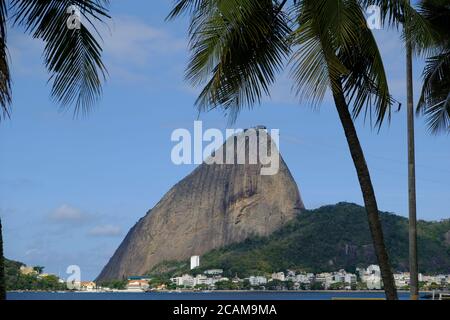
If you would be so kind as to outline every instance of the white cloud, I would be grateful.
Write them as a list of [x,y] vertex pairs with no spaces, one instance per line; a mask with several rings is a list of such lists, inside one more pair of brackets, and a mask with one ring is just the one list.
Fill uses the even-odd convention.
[[[183,37],[177,37],[163,27],[153,26],[137,17],[127,16],[114,16],[111,23],[106,24],[95,24],[103,39],[99,42],[103,49],[103,58],[111,79],[129,83],[141,83],[155,76],[156,72],[150,72],[147,68],[158,68],[163,66],[167,70],[173,67],[176,55],[185,52],[187,47],[187,40]],[[20,31],[14,30],[9,34],[8,47],[11,57],[11,65],[13,72],[23,76],[38,76],[46,79],[47,75],[43,66],[41,57],[44,45],[42,41],[34,39]]]
[[154,27],[135,17],[119,16],[113,20],[111,28],[111,35],[104,38],[104,51],[107,56],[112,58],[116,63],[119,62],[129,65],[140,66],[144,66],[153,62],[157,63],[156,57],[171,55],[186,49],[186,40],[175,37],[165,30],[161,28]]
[[103,225],[101,226],[97,226],[89,230],[88,234],[92,236],[106,236],[104,237],[113,236],[117,236],[121,235],[121,229],[119,226],[109,225]]
[[25,251],[25,256],[30,257],[40,257],[42,253],[42,251],[38,249],[34,248],[33,249],[29,249]]
[[85,221],[88,217],[88,215],[81,210],[79,209],[66,204],[64,204],[53,210],[49,216],[50,220],[51,220],[58,223],[72,223],[77,222],[77,223]]

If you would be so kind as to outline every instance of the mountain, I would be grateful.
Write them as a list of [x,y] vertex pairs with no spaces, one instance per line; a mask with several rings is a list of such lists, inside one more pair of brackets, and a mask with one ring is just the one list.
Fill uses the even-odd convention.
[[[194,255],[202,255],[209,251],[256,236],[267,236],[296,217],[304,207],[296,184],[287,166],[280,155],[278,174],[272,175],[261,175],[262,163],[258,157],[256,164],[250,164],[248,160],[243,164],[211,164],[203,163],[166,193],[159,203],[134,225],[98,277],[97,281],[120,279],[132,275],[142,275],[161,262],[171,260],[182,260]],[[245,151],[247,160],[250,142],[245,137],[245,132],[231,138],[211,156],[222,154],[226,158],[230,145],[236,151]],[[258,130],[257,141],[265,138],[268,146],[275,145],[265,130]],[[243,145],[237,141],[246,141]],[[271,151],[279,153],[276,148]]]
[[[317,272],[335,271],[342,268],[351,271],[358,267],[377,263],[367,222],[367,217],[364,207],[348,203],[340,203],[336,205],[325,206],[315,210],[304,211],[289,223],[267,237],[255,237],[242,242],[208,252],[200,258],[201,267],[197,272],[213,268],[223,268],[227,276],[248,276],[253,274],[270,273],[287,269]],[[418,237],[419,271],[425,273],[450,273],[450,219],[437,222],[418,221]],[[380,213],[386,242],[393,267],[397,271],[408,271],[408,219],[389,213]],[[149,271],[150,274],[158,276],[180,274],[190,271],[186,261],[180,262],[163,262]]]

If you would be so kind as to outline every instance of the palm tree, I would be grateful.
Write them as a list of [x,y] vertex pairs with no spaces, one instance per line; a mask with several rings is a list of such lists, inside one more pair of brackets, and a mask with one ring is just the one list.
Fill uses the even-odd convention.
[[[101,95],[102,82],[105,78],[106,69],[101,59],[102,55],[102,49],[96,37],[99,33],[96,28],[96,23],[104,21],[109,18],[107,7],[109,0],[0,0],[0,121],[10,117],[12,96],[11,89],[11,78],[8,59],[7,42],[8,20],[12,21],[12,26],[20,26],[34,38],[42,40],[45,44],[43,53],[44,64],[50,75],[49,80],[52,84],[51,97],[63,107],[67,107],[73,104],[75,113],[86,113]],[[5,298],[5,289],[3,273],[3,250],[2,243],[0,240],[0,300]],[[70,24],[78,18],[82,19],[79,26]]]
[[34,266],[33,269],[36,273],[37,271],[37,274],[42,274],[45,267],[43,266]]
[[6,299],[6,289],[5,270],[5,263],[3,253],[3,244],[2,233],[2,229],[1,218],[0,221],[0,301]]
[[[407,98],[407,140],[408,162],[408,197],[409,219],[409,264],[410,280],[409,284],[410,288],[410,296],[411,300],[418,300],[419,287],[418,278],[418,264],[417,241],[417,215],[416,192],[416,175],[415,152],[415,136],[414,113],[413,68],[413,47],[410,37],[407,36],[406,43],[406,76]],[[405,15],[404,27],[406,36],[411,33],[410,15]],[[408,6],[411,2],[408,0]]]
[[444,0],[422,0],[419,6],[421,13],[430,24],[435,31],[435,42],[428,47],[432,54],[427,59],[427,63],[424,72],[424,83],[418,105],[417,111],[425,113],[430,130],[434,133],[443,132],[450,132],[450,4]]
[[418,274],[417,232],[416,191],[415,138],[414,114],[413,69],[413,52],[421,53],[427,45],[428,47],[432,42],[433,33],[429,25],[422,15],[412,7],[410,0],[364,0],[363,5],[376,5],[381,9],[382,19],[385,23],[387,19],[388,24],[398,27],[399,25],[403,25],[403,36],[405,44],[406,56],[406,81],[407,103],[407,140],[408,162],[408,196],[409,218],[409,249],[410,295],[412,300],[417,300],[419,291]]
[[380,126],[385,119],[390,117],[390,108],[394,102],[390,95],[382,60],[372,33],[368,28],[360,0],[295,0],[291,9],[285,9],[287,1],[261,0],[178,0],[168,18],[173,18],[185,13],[190,14],[190,48],[192,56],[187,69],[187,79],[195,85],[204,86],[195,104],[201,112],[219,107],[234,121],[240,109],[258,104],[264,94],[269,94],[269,87],[275,80],[276,75],[284,66],[285,59],[289,58],[296,92],[300,97],[308,99],[312,105],[318,105],[328,90],[331,91],[358,177],[366,209],[375,252],[380,266],[387,299],[397,299],[397,292],[384,241],[377,203],[369,171],[353,120],[361,114],[376,118],[373,124]]

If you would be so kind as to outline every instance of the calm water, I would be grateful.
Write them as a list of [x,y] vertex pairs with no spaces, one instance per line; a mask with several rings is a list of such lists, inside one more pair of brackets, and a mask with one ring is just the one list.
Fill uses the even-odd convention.
[[[195,293],[190,292],[178,293],[170,293],[166,292],[162,293],[75,293],[71,292],[63,293],[35,292],[12,292],[7,294],[7,298],[11,300],[330,300],[334,298],[384,298],[383,292],[377,293],[351,292],[211,292],[205,293],[201,292]],[[408,292],[401,292],[398,297],[403,300],[410,298]]]

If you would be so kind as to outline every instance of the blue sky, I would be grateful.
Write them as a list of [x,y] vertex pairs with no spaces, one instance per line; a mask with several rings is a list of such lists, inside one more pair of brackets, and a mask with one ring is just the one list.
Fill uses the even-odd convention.
[[[83,280],[95,278],[133,224],[141,217],[178,181],[195,167],[173,165],[169,156],[173,145],[169,138],[174,129],[185,128],[192,130],[197,113],[193,106],[197,91],[182,80],[187,59],[186,21],[164,22],[171,4],[170,0],[154,2],[139,0],[115,0],[110,11],[114,19],[104,37],[105,60],[110,76],[104,88],[103,99],[87,118],[73,119],[71,112],[59,112],[58,107],[50,100],[46,74],[41,63],[41,44],[15,30],[8,35],[12,63],[14,99],[12,119],[0,124],[0,213],[4,227],[5,256],[30,264],[46,266],[46,271],[63,275],[67,266],[74,264],[81,266]],[[272,96],[251,111],[243,112],[234,127],[243,128],[261,124],[280,129],[280,150],[299,186],[305,205],[310,208],[342,201],[362,203],[359,187],[340,123],[331,100],[327,97],[319,110],[313,110],[292,97],[290,78],[282,74],[272,89]],[[380,209],[407,216],[406,118],[404,110],[393,113],[391,123],[384,125],[379,133],[361,120],[356,123],[371,171]],[[450,194],[450,138],[446,136],[431,136],[427,131],[422,118],[417,120],[417,167],[418,215],[420,219],[437,220],[450,217]],[[399,35],[392,31],[381,30],[374,32],[384,57],[392,93],[400,101],[405,102],[404,51]],[[225,129],[228,123],[221,112],[200,115],[205,127]],[[416,96],[418,91],[423,63],[418,59],[415,64]]]

